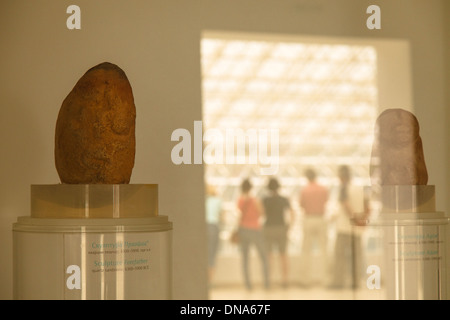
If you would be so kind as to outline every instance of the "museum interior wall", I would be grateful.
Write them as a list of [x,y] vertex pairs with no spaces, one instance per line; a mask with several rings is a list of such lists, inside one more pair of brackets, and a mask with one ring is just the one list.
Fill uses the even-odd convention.
[[[446,79],[444,89],[446,93],[446,107],[447,115],[446,120],[447,118],[447,124],[450,120],[450,60],[450,41],[446,41],[450,38],[450,19],[446,18],[450,10],[450,2],[444,2],[444,8],[443,12],[445,27],[444,42],[446,47],[445,50],[446,75]],[[450,209],[450,198],[448,195],[450,191],[450,170],[447,166],[447,179],[446,177],[447,185],[447,196],[445,197],[447,201],[446,205],[447,211]],[[447,143],[447,164],[450,157],[450,144]],[[446,140],[450,135],[450,126],[445,126],[447,127]]]
[[[170,158],[172,148],[171,133],[179,127],[193,132],[193,121],[202,119],[202,102],[200,56],[200,39],[203,31],[222,31],[278,34],[408,40],[411,50],[412,90],[412,106],[391,106],[396,107],[411,107],[419,120],[429,176],[429,184],[436,185],[436,208],[443,211],[450,211],[450,149],[448,141],[450,134],[450,98],[449,94],[450,76],[449,49],[450,22],[444,12],[450,13],[450,5],[444,0],[422,0],[376,1],[382,10],[382,30],[368,30],[365,25],[367,7],[374,1],[331,0],[313,1],[293,0],[279,1],[263,0],[191,1],[161,0],[139,1],[106,0],[90,1],[75,0],[71,1],[3,1],[0,5],[0,71],[0,131],[1,137],[0,178],[0,299],[12,299],[12,241],[11,228],[18,216],[29,214],[29,199],[30,185],[60,183],[54,164],[54,144],[55,124],[62,101],[85,71],[100,62],[108,61],[118,64],[126,73],[132,86],[136,107],[136,160],[130,183],[159,183],[159,211],[173,221],[173,271],[174,299],[207,299],[203,165],[175,165]],[[82,11],[82,30],[67,30],[65,23],[67,18],[66,9],[71,4],[78,4]]]

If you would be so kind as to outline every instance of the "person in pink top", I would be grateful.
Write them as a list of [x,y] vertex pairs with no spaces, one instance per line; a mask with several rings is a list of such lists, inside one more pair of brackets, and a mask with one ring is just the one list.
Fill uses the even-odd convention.
[[254,245],[260,258],[262,266],[264,285],[267,290],[269,287],[269,279],[268,260],[264,240],[261,221],[264,215],[263,208],[259,200],[250,194],[252,186],[248,178],[241,183],[241,194],[238,200],[237,205],[240,212],[239,229],[239,241],[242,254],[242,263],[244,279],[246,288],[250,290],[252,289],[252,285],[249,273],[249,252],[252,245]]
[[315,268],[315,275],[320,274],[319,281],[324,285],[327,266],[327,231],[328,233],[327,223],[325,219],[326,205],[329,197],[327,188],[316,182],[316,172],[312,169],[306,169],[305,174],[308,181],[307,185],[303,187],[300,193],[299,203],[303,213],[303,242],[301,254],[302,272],[303,280],[302,278],[303,285],[307,286],[311,285],[313,281],[311,271],[311,267],[313,258],[313,250],[316,246],[319,250],[319,254],[322,259],[320,266],[320,270]]

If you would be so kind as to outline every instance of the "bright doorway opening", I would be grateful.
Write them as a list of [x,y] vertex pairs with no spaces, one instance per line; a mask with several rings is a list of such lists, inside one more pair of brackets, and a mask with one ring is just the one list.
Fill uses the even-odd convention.
[[[319,182],[329,187],[331,196],[327,209],[331,215],[337,200],[337,169],[342,163],[351,167],[354,181],[359,185],[370,185],[369,168],[375,121],[382,109],[392,107],[412,109],[411,102],[408,45],[403,42],[376,42],[310,37],[298,37],[208,32],[203,35],[201,45],[203,106],[203,130],[223,133],[221,138],[225,137],[228,129],[246,133],[261,130],[276,130],[278,138],[276,157],[277,169],[275,174],[281,185],[280,193],[288,198],[296,214],[294,225],[289,231],[288,253],[293,261],[301,254],[302,234],[302,212],[298,204],[299,193],[307,181],[303,173],[308,167],[316,170]],[[222,202],[223,212],[220,228],[219,245],[213,282],[218,285],[242,284],[241,266],[238,247],[230,241],[230,237],[237,224],[238,213],[236,204],[242,179],[250,177],[254,185],[254,193],[262,198],[269,176],[261,174],[261,163],[248,161],[251,151],[251,140],[247,134],[243,143],[246,159],[232,163],[224,161],[211,161],[205,165],[205,183],[214,187]],[[255,278],[260,271],[257,260],[254,264]],[[333,237],[333,226],[329,227],[331,251]],[[204,142],[205,149],[215,141],[211,139]],[[395,76],[391,77],[392,68],[399,69]],[[297,281],[292,273],[292,282]],[[402,106],[396,105],[400,99]]]

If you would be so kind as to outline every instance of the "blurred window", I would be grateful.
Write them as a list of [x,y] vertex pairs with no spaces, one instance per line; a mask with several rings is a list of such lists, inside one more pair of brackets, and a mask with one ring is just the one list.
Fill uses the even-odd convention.
[[[291,198],[293,206],[297,206],[298,191],[306,182],[303,174],[305,169],[311,166],[315,168],[322,182],[330,186],[336,184],[336,169],[339,164],[349,164],[353,169],[353,174],[358,183],[368,185],[370,155],[373,141],[373,127],[378,113],[377,66],[377,51],[373,46],[361,45],[315,43],[310,41],[306,43],[286,41],[232,39],[228,37],[204,37],[201,43],[203,98],[203,130],[217,129],[223,132],[229,129],[242,129],[245,133],[249,129],[277,129],[279,133],[279,168],[276,175],[280,180],[283,187],[281,193]],[[246,164],[213,163],[205,165],[205,180],[217,186],[226,203],[227,209],[233,213],[241,179],[245,177],[253,177],[256,193],[262,195],[268,177],[260,174],[260,164]]]

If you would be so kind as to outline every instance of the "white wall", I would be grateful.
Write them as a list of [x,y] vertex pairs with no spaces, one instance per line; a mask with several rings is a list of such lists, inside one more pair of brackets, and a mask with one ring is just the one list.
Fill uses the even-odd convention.
[[[19,215],[29,215],[29,184],[50,184],[59,182],[54,166],[53,153],[54,128],[58,111],[62,101],[82,74],[89,68],[103,61],[115,62],[126,71],[133,88],[137,110],[137,145],[136,162],[131,183],[158,183],[160,187],[160,211],[174,221],[174,280],[175,298],[202,299],[207,298],[203,190],[203,169],[200,165],[174,166],[169,157],[174,144],[170,140],[171,131],[181,127],[192,130],[193,120],[201,120],[200,34],[205,30],[260,32],[278,34],[335,36],[340,37],[399,38],[410,42],[414,109],[422,128],[422,135],[431,184],[437,185],[437,209],[450,211],[448,174],[450,152],[446,153],[449,134],[445,120],[450,115],[446,111],[444,81],[444,31],[443,0],[376,0],[382,11],[382,30],[368,30],[365,26],[366,8],[375,1],[351,0],[170,0],[127,1],[123,0],[17,1],[7,0],[0,3],[0,196],[0,299],[11,299],[12,277],[12,256],[11,225]],[[68,30],[65,25],[67,17],[66,8],[71,4],[79,5],[82,12],[82,30]]]
[[[444,9],[442,12],[442,16],[444,17],[445,25],[444,42],[446,46],[445,48],[446,76],[445,84],[446,100],[446,124],[450,123],[450,41],[447,40],[450,39],[450,20],[448,17],[450,14],[450,1],[444,1]],[[447,184],[447,212],[450,212],[450,196],[448,196],[450,192],[450,169],[448,169],[446,178]],[[447,143],[447,164],[450,159],[450,125],[446,125],[447,131],[446,137]],[[450,257],[450,232],[448,232],[447,239],[447,257]],[[447,278],[450,282],[450,258],[447,258]],[[450,297],[450,286],[448,286],[447,291],[447,297]]]
[[[442,12],[442,16],[444,17],[445,25],[444,42],[446,45],[445,49],[446,75],[446,79],[444,89],[446,93],[446,103],[447,119],[446,124],[450,123],[450,40],[450,19],[448,18],[450,14],[450,1],[444,1],[444,9]],[[450,125],[446,125],[447,131],[447,136],[446,134],[447,142],[447,164],[450,159],[450,143],[448,142],[450,137]],[[447,195],[450,193],[450,168],[447,171]],[[450,196],[447,196],[447,208],[450,212]]]

